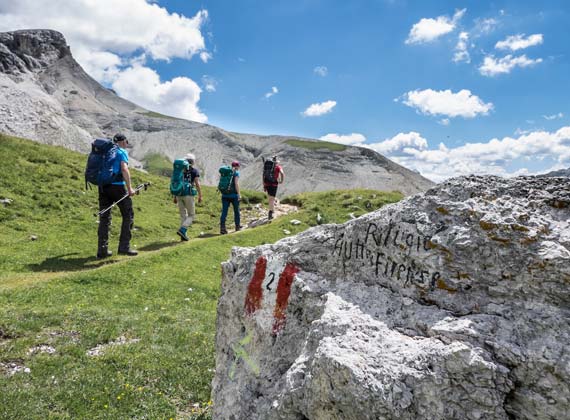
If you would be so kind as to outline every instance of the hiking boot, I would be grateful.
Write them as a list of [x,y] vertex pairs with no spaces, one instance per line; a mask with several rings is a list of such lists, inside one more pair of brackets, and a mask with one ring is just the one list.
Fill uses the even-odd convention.
[[228,233],[225,226],[221,226],[220,229],[220,234],[222,234],[223,235]]
[[189,237],[187,235],[187,229],[185,228],[180,228],[177,232],[177,233],[180,237],[182,241],[189,241]]
[[138,255],[138,251],[134,250],[129,248],[130,249],[124,250],[120,250],[119,249],[118,254],[123,255],[134,256]]
[[240,225],[236,225],[235,232],[236,230],[236,232],[241,230],[242,228],[242,226]]
[[105,250],[103,251],[99,251],[97,254],[97,259],[102,259],[107,258],[112,256],[112,251]]
[[269,211],[268,216],[268,220],[272,220],[273,218],[273,211]]

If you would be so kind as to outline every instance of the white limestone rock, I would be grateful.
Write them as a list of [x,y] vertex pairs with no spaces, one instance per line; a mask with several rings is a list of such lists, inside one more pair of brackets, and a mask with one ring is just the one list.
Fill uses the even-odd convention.
[[216,375],[213,382],[214,418],[219,419],[492,419],[562,419],[570,411],[570,284],[569,245],[570,187],[556,179],[524,177],[508,180],[495,177],[465,177],[452,180],[400,202],[341,225],[322,225],[274,244],[251,249],[233,248],[231,260],[223,264],[222,290],[218,305],[216,344]]

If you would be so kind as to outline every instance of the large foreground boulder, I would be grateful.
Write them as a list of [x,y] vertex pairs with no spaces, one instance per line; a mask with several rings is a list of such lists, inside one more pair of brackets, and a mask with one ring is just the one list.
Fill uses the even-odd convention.
[[455,178],[428,191],[341,225],[323,225],[277,243],[252,249],[234,248],[231,260],[223,264],[222,293],[218,306],[216,345],[216,373],[213,385],[215,419],[401,419],[567,419],[570,412],[570,187],[566,179],[524,177],[508,180],[495,177]]

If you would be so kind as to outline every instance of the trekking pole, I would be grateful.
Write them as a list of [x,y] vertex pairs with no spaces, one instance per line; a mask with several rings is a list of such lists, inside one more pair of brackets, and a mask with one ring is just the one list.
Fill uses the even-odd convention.
[[[94,214],[94,216],[100,216],[110,210],[120,202],[129,196],[128,192],[121,198],[105,209],[98,212],[98,213]],[[146,191],[151,184],[151,182],[144,182],[146,183],[139,184],[134,190],[136,194],[138,194],[140,190],[144,189]]]

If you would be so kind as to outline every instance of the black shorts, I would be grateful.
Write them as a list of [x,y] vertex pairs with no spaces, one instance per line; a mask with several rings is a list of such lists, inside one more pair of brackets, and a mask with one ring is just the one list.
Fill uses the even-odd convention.
[[268,185],[267,187],[266,185],[266,190],[268,195],[272,197],[276,197],[277,190],[278,186],[272,186]]

